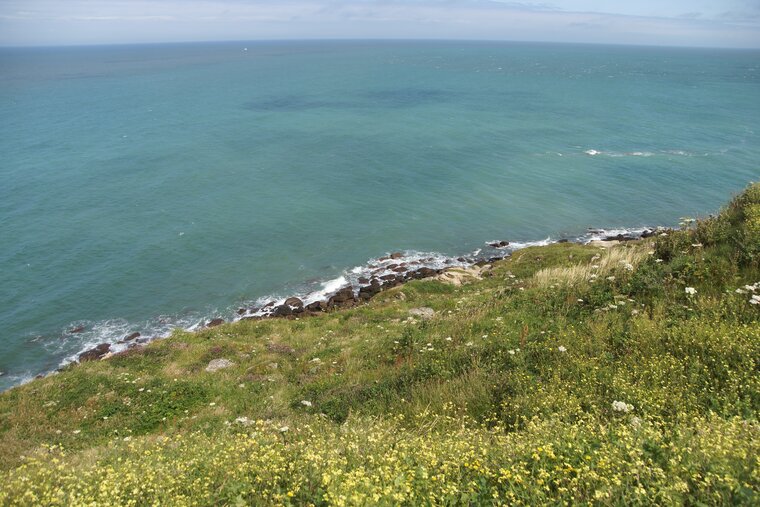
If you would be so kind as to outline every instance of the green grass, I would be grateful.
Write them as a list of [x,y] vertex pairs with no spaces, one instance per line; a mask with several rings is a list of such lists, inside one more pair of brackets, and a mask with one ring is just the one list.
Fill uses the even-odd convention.
[[[749,304],[752,292],[741,288],[760,281],[760,185],[753,185],[732,201],[720,215],[663,236],[607,248],[567,244],[528,248],[497,264],[481,279],[458,288],[435,280],[417,281],[379,294],[367,306],[296,320],[241,321],[194,333],[177,332],[170,338],[100,361],[83,364],[0,394],[0,505],[296,504],[334,505],[461,504],[757,504],[760,482],[760,426],[756,420],[760,403],[760,305]],[[214,358],[228,358],[236,365],[210,374],[204,367]],[[428,320],[410,316],[410,308],[431,307],[436,315]],[[631,406],[628,412],[612,408],[615,401]]]

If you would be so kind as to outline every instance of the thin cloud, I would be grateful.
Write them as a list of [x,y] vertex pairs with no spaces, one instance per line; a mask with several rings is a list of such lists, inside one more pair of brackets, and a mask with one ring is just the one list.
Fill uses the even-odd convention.
[[[744,47],[760,47],[760,9],[756,3],[730,0],[688,0],[626,2],[615,12],[601,12],[612,4],[598,0],[555,0],[551,2],[505,2],[493,0],[28,0],[0,0],[0,45],[147,42],[202,40],[316,38],[419,38],[488,39]],[[693,3],[694,11],[685,9]]]

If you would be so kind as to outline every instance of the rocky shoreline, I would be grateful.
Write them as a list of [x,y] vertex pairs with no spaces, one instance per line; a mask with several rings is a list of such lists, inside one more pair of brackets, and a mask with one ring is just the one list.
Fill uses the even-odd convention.
[[[505,240],[487,242],[486,246],[492,249],[491,255],[460,257],[443,261],[447,266],[439,268],[426,267],[425,262],[432,262],[433,258],[405,261],[403,252],[395,252],[377,259],[375,263],[368,266],[370,272],[365,276],[358,277],[355,285],[350,283],[321,298],[307,303],[300,297],[292,296],[282,300],[272,300],[260,306],[241,307],[236,311],[237,317],[228,321],[220,316],[206,321],[196,329],[206,329],[241,320],[257,320],[275,318],[291,319],[318,315],[328,312],[351,308],[366,302],[385,290],[400,286],[410,281],[440,277],[444,280],[459,282],[463,271],[475,269],[475,276],[483,274],[492,263],[509,257],[514,250],[513,244]],[[78,362],[106,359],[127,350],[142,346],[161,337],[144,337],[138,332],[134,332],[113,343],[101,343],[77,355]],[[586,236],[574,240],[562,239],[552,242],[561,243],[569,242],[613,244],[651,237],[666,230],[661,228],[647,228],[607,234],[604,229],[589,229]],[[114,347],[124,348],[126,344],[126,350],[114,351]],[[81,329],[71,329],[71,333],[81,332]]]

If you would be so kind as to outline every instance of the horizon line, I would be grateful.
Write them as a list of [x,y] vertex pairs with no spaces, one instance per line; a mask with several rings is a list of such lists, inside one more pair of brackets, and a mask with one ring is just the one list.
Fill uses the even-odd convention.
[[160,45],[219,44],[244,43],[301,42],[475,42],[561,45],[588,46],[627,47],[652,48],[720,50],[755,51],[760,51],[760,47],[739,47],[699,45],[630,44],[622,43],[592,42],[536,40],[500,39],[456,38],[445,38],[423,37],[416,38],[404,37],[380,37],[370,38],[340,37],[331,38],[325,37],[305,37],[303,38],[232,39],[211,39],[171,41],[125,42],[103,43],[79,43],[54,45],[46,44],[36,44],[0,45],[0,49],[42,49],[100,47],[153,46]]

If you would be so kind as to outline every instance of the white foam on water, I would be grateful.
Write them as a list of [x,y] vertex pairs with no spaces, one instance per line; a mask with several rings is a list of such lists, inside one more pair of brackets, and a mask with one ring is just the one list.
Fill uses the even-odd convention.
[[639,228],[613,228],[607,229],[599,228],[591,229],[585,234],[575,239],[580,243],[585,244],[595,241],[601,241],[608,237],[612,237],[620,235],[632,238],[639,238],[645,232],[659,229],[655,227],[641,227]]
[[510,242],[509,246],[512,251],[534,246],[543,246],[551,244],[557,242],[550,237],[543,239],[544,240],[521,242],[518,241],[514,242]]

